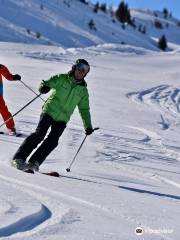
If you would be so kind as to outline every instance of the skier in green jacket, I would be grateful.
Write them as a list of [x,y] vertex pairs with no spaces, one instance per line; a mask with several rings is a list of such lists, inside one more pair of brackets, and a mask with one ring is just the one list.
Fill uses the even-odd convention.
[[[17,151],[13,157],[12,164],[16,168],[21,170],[28,169],[38,171],[40,166],[53,149],[57,148],[58,141],[64,130],[76,106],[78,107],[83,123],[87,135],[93,134],[93,130],[91,122],[90,110],[89,103],[89,96],[86,83],[84,79],[87,74],[90,70],[90,65],[86,60],[82,59],[78,59],[72,67],[71,71],[66,74],[55,75],[46,81],[42,81],[40,85],[39,92],[43,94],[48,93],[52,88],[52,93],[43,106],[42,111],[38,125],[34,133],[27,137]],[[32,154],[27,163],[26,162],[27,158],[32,152],[36,148],[36,151]],[[45,137],[49,128],[51,128],[51,130],[46,138]],[[40,143],[42,144],[37,148]]]

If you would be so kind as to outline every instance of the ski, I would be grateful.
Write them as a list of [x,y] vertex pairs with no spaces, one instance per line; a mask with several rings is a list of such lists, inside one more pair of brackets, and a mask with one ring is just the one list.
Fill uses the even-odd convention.
[[[38,173],[45,175],[56,177],[60,177],[60,174],[57,172],[54,171],[50,172],[38,172]],[[32,174],[36,174],[35,173],[32,169],[25,169],[27,170],[23,170],[23,172]]]
[[12,136],[10,137],[14,136],[15,137],[22,137],[24,135],[21,133],[16,133],[15,135],[11,135],[5,132],[1,131],[0,130],[0,135]]
[[23,170],[23,172],[34,174],[34,171],[30,169],[25,169],[27,170]]
[[60,174],[57,172],[53,171],[51,172],[39,172],[42,174],[55,177],[60,177]]

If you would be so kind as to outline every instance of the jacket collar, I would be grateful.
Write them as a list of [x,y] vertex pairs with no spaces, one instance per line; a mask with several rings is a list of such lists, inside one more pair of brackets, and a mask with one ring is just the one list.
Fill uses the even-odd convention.
[[83,78],[81,81],[76,81],[73,75],[72,71],[71,70],[68,74],[68,76],[69,80],[76,84],[76,85],[85,86],[86,88],[87,84],[86,82]]

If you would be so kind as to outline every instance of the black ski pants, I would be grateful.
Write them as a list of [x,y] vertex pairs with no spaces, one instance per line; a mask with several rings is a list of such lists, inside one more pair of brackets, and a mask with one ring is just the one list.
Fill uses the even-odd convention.
[[[37,160],[40,166],[42,163],[51,152],[51,151],[57,147],[58,143],[58,141],[63,132],[66,127],[66,123],[64,122],[58,122],[52,119],[48,114],[44,113],[42,113],[40,117],[40,120],[36,129],[34,133],[27,137],[21,145],[13,157],[13,159],[21,159],[25,161],[35,148],[36,148],[36,150],[32,155],[29,160],[29,162],[33,163]],[[45,137],[47,133],[47,132],[50,127],[52,128],[46,138]],[[41,142],[41,144],[38,148],[36,147],[40,144]]]

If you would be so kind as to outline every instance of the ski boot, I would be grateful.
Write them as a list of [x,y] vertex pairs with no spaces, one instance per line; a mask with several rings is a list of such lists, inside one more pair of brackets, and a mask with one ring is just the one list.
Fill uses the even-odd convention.
[[34,161],[36,162],[28,162],[26,168],[27,169],[35,171],[39,171],[39,165],[38,161]]
[[19,170],[23,170],[26,169],[27,165],[25,161],[22,159],[13,159],[11,163],[12,166]]
[[8,128],[8,135],[11,136],[16,136],[16,129],[14,128]]

